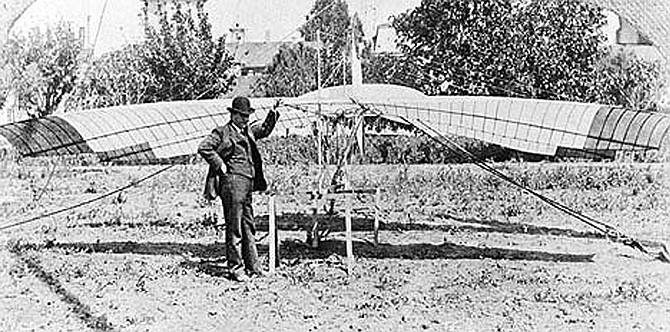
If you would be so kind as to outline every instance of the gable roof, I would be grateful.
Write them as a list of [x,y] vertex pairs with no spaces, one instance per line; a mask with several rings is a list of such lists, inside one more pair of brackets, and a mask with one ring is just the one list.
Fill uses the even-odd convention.
[[666,66],[670,66],[670,1],[666,0],[588,0],[597,5],[610,10],[623,17],[640,32],[650,40],[654,46],[658,48],[659,52],[665,61]]
[[235,61],[242,64],[246,67],[264,67],[270,64],[274,56],[279,50],[281,46],[291,44],[291,42],[245,42],[243,43],[227,43],[226,48],[230,54],[234,57]]

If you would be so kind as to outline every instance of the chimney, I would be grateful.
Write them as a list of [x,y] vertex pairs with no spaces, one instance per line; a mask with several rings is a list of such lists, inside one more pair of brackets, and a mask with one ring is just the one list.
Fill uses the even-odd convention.
[[246,42],[246,30],[247,29],[240,27],[239,23],[235,23],[235,27],[228,29],[231,33],[232,41],[230,42],[241,44],[245,42]]
[[85,38],[83,41],[82,47],[88,48],[91,44],[90,35],[90,31],[91,15],[87,15],[87,19],[85,31]]
[[79,30],[79,41],[82,49],[87,47],[86,40],[86,28],[84,27],[80,27]]

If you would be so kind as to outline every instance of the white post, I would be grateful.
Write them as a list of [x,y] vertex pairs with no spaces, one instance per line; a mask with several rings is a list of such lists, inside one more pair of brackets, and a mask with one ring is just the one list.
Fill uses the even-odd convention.
[[380,210],[381,192],[379,188],[377,188],[375,194],[375,204],[374,209],[375,207],[374,222],[374,242],[375,246],[379,244],[379,228]]
[[317,141],[317,164],[319,169],[317,179],[317,193],[314,199],[314,213],[312,217],[312,225],[307,231],[307,239],[311,248],[317,248],[319,244],[318,231],[318,220],[317,218],[320,200],[319,196],[322,192],[322,182],[325,170],[324,169],[323,132],[322,133],[324,127],[321,115],[322,114],[321,99],[321,75],[321,53],[322,47],[321,34],[320,30],[316,30],[317,54],[317,117],[316,121]]
[[268,202],[269,224],[268,228],[269,236],[269,272],[272,276],[276,271],[277,261],[277,251],[278,247],[277,245],[278,241],[277,236],[277,228],[275,216],[275,196],[270,194]]
[[[317,115],[318,113],[316,126],[317,126],[317,163],[320,167],[322,165],[323,155],[322,144],[322,133],[321,104],[321,39],[321,35],[320,30],[316,30],[317,48],[317,98],[318,104]],[[319,185],[319,189],[321,189],[320,184]],[[322,170],[319,171],[322,172]]]
[[350,194],[345,194],[345,199],[346,211],[345,216],[346,238],[347,264],[348,275],[352,275],[354,262],[353,250],[352,235],[352,224],[351,209],[352,211],[351,203],[351,199]]

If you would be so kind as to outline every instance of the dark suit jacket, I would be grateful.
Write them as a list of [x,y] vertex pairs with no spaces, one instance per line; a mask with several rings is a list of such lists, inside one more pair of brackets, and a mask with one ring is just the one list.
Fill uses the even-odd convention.
[[[228,173],[233,173],[245,176],[252,177],[252,170],[244,168],[244,163],[248,157],[247,151],[251,154],[251,158],[253,162],[253,191],[263,191],[267,189],[267,183],[264,177],[262,165],[262,159],[256,144],[256,140],[266,137],[272,132],[279,116],[278,112],[270,111],[262,124],[251,125],[248,139],[230,122],[226,125],[215,128],[210,135],[201,142],[197,152],[208,162],[209,168],[205,183],[204,196],[208,199],[215,199],[219,194],[219,187],[222,179],[221,166],[226,163]],[[248,151],[246,146],[246,142],[249,142]]]

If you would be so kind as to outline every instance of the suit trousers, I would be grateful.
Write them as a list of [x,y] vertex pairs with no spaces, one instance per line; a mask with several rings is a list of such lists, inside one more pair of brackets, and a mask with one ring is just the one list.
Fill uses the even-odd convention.
[[254,272],[259,271],[257,250],[255,240],[255,227],[253,218],[252,197],[253,180],[251,178],[236,174],[228,174],[222,177],[220,194],[222,201],[226,226],[225,236],[226,250],[226,257],[230,271],[239,271],[243,266],[247,271]]

